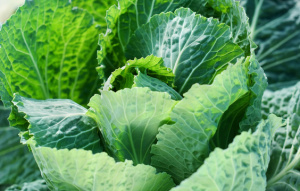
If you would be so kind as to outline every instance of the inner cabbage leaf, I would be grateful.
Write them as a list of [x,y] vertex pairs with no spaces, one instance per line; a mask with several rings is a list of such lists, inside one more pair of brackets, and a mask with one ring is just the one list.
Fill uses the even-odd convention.
[[225,24],[221,23],[216,19],[208,18],[198,15],[189,9],[181,8],[172,13],[163,13],[153,16],[148,23],[139,28],[129,42],[126,51],[127,58],[131,59],[135,57],[139,58],[147,56],[152,54],[158,57],[162,57],[164,61],[164,65],[172,70],[175,75],[175,80],[174,82],[175,88],[181,95],[187,91],[195,83],[206,84],[211,83],[216,75],[226,68],[227,64],[232,61],[235,62],[236,58],[242,56],[244,52],[231,38],[231,34],[230,27]]
[[151,17],[157,14],[175,11],[177,8],[184,7],[191,9],[197,13],[207,17],[211,17],[218,18],[221,23],[227,24],[230,28],[232,38],[234,43],[237,43],[244,51],[244,56],[250,56],[250,52],[252,52],[255,45],[250,38],[250,33],[248,19],[244,10],[240,5],[238,1],[232,0],[175,0],[171,1],[159,0],[120,0],[118,6],[113,6],[108,10],[106,18],[108,28],[105,34],[100,34],[99,44],[101,48],[98,54],[99,65],[98,70],[101,77],[107,79],[112,72],[125,64],[127,59],[125,55],[127,45],[135,31],[150,21]]
[[151,159],[150,151],[152,144],[156,142],[156,137],[159,127],[170,122],[170,113],[176,103],[174,100],[172,100],[169,94],[160,92],[153,92],[148,88],[143,88],[133,87],[135,88],[121,90],[116,92],[108,91],[101,91],[101,95],[95,95],[91,100],[89,104],[91,108],[88,114],[96,120],[104,138],[106,147],[108,152],[119,161],[123,161],[126,159],[132,160],[134,164],[138,164],[142,163],[146,164],[150,164],[150,157]]
[[[232,123],[238,114],[241,119],[244,115],[246,110],[240,110],[240,108],[248,107],[250,98],[248,83],[248,74],[249,58],[246,60],[241,59],[234,65],[229,65],[226,70],[217,76],[211,85],[203,85],[195,84],[188,92],[184,94],[184,98],[176,105],[171,114],[171,118],[175,124],[165,125],[160,128],[157,136],[158,142],[152,146],[151,154],[153,154],[151,164],[160,170],[169,173],[173,177],[175,182],[178,183],[188,177],[199,168],[212,149],[216,146],[222,146],[217,142],[225,142],[230,143],[239,130],[239,124]],[[210,142],[217,131],[218,136],[213,142],[213,148],[211,148]],[[227,116],[226,120],[221,119],[230,108],[230,115]],[[231,108],[230,107],[235,103],[235,107]]]

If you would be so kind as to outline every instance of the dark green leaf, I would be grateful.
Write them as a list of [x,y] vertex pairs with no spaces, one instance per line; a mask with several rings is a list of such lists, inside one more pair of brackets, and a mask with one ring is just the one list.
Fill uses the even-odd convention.
[[98,129],[95,121],[91,118],[85,115],[88,110],[70,100],[63,100],[59,99],[51,100],[37,100],[23,97],[17,94],[14,97],[13,103],[18,107],[19,111],[26,114],[25,118],[29,121],[30,125],[28,130],[36,143],[36,146],[42,146],[60,149],[69,148],[67,149],[77,148],[81,148],[95,152],[100,152],[101,150],[100,139],[98,135]]
[[161,92],[166,92],[170,95],[172,99],[176,100],[180,100],[182,99],[181,95],[172,88],[165,83],[155,78],[149,76],[140,72],[134,79],[134,87],[147,87],[151,89],[149,90]]
[[173,13],[164,13],[152,17],[148,23],[139,28],[131,39],[127,47],[127,57],[132,58],[136,57],[138,58],[147,56],[152,54],[163,58],[165,66],[172,69],[175,76],[175,80],[174,84],[176,88],[181,95],[187,91],[195,83],[206,84],[212,82],[215,76],[227,66],[229,62],[234,61],[239,57],[243,55],[243,51],[238,45],[234,44],[231,38],[231,32],[229,26],[219,23],[218,20],[197,15],[189,9],[180,8]]
[[261,65],[266,72],[270,83],[279,82],[283,82],[300,79],[300,73],[298,72],[300,69],[300,31],[300,0],[287,0],[283,1],[277,0],[241,0],[250,18],[252,35],[254,42],[258,44],[257,57]]

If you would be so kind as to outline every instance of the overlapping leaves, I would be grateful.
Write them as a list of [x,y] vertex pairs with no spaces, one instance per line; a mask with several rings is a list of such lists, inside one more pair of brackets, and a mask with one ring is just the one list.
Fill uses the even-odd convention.
[[[237,118],[243,118],[245,110],[239,111],[243,106],[247,107],[249,103],[248,76],[248,72],[249,60],[239,60],[235,65],[231,65],[222,73],[218,75],[212,85],[202,85],[196,84],[184,95],[184,99],[178,103],[172,111],[171,118],[176,124],[166,125],[160,128],[157,136],[158,142],[153,146],[151,151],[153,155],[151,164],[160,170],[170,173],[177,183],[188,177],[199,168],[211,150],[209,143],[218,129],[227,129],[215,140],[220,143],[222,138],[230,142],[231,136],[235,136],[239,128],[238,124],[233,123],[236,113],[242,116]],[[226,117],[227,121],[220,120],[225,113],[234,102],[237,106],[230,109],[231,115]]]
[[101,34],[100,37],[99,42],[101,49],[98,54],[99,65],[98,70],[99,74],[105,78],[108,78],[111,73],[116,69],[123,66],[128,58],[124,57],[127,50],[132,51],[126,47],[135,31],[137,30],[149,21],[153,15],[171,11],[172,12],[181,7],[186,7],[204,16],[218,18],[224,23],[230,26],[231,30],[231,35],[233,38],[233,42],[238,44],[244,51],[244,56],[250,56],[250,51],[252,51],[255,46],[249,38],[250,34],[248,19],[243,8],[239,6],[239,2],[232,0],[225,1],[217,0],[181,0],[169,1],[161,0],[157,1],[153,0],[149,1],[141,1],[135,0],[131,1],[125,0],[119,0],[119,6],[114,6],[109,9],[106,17],[108,28],[106,34]]
[[150,164],[150,150],[152,145],[156,140],[156,136],[158,132],[158,128],[164,124],[168,123],[170,120],[169,115],[175,103],[167,93],[155,92],[150,91],[148,88],[134,88],[130,89],[125,89],[115,93],[110,91],[102,91],[101,95],[95,95],[89,104],[91,108],[91,114],[96,120],[106,142],[108,148],[108,152],[112,154],[117,160],[123,161],[126,159],[130,159],[136,164],[142,163],[146,164]]
[[[268,190],[300,190],[300,126],[300,88],[298,83],[293,89],[294,89],[292,96],[289,100],[284,100],[288,103],[288,107],[282,108],[286,110],[284,114],[286,121],[286,125],[278,129],[275,134],[273,138],[272,147],[272,153],[267,175],[268,177]],[[282,114],[283,112],[279,113]]]
[[271,115],[268,120],[260,123],[256,131],[252,134],[249,132],[244,132],[235,138],[232,144],[225,150],[223,150],[216,148],[205,161],[205,163],[190,177],[185,180],[177,187],[171,190],[178,191],[195,190],[199,191],[212,190],[210,191],[227,190],[247,190],[251,191],[262,190],[266,189],[266,172],[270,156],[271,138],[276,130],[281,126],[281,118]]
[[[187,179],[175,189],[252,190],[266,187],[266,173],[270,156],[271,138],[276,128],[281,125],[281,120],[271,115],[266,122],[262,122],[256,127],[261,117],[260,107],[262,94],[266,86],[266,79],[253,53],[255,46],[250,38],[250,32],[247,18],[243,9],[236,0],[176,0],[172,1],[158,0],[122,0],[108,10],[105,25],[104,20],[105,9],[114,1],[43,1],[29,1],[4,25],[0,35],[0,94],[8,106],[15,92],[13,112],[10,118],[13,125],[22,126],[22,141],[27,143],[31,148],[42,174],[50,189],[57,190],[170,190],[174,185],[171,175],[178,185],[183,179]],[[298,188],[297,175],[299,169],[298,158],[298,135],[299,119],[296,107],[290,107],[295,109],[287,114],[291,116],[284,135],[281,127],[276,131],[272,147],[272,156],[283,159],[289,157],[286,163],[271,158],[271,163],[276,165],[276,171],[270,164],[268,171],[268,189],[286,188],[279,182],[288,181],[293,188]],[[107,24],[107,32],[100,35],[99,41],[101,48],[98,55],[100,79],[96,76],[95,63],[96,40],[99,33],[103,31]],[[95,95],[90,101],[90,111],[84,108],[100,83],[96,80],[107,80],[106,90],[101,90],[101,95]],[[36,185],[44,189],[44,182],[37,181],[27,186]],[[298,104],[298,97],[294,96],[291,101]],[[46,98],[68,98],[74,100],[52,99]],[[158,173],[149,163],[164,173]],[[248,131],[239,135],[242,130]],[[103,26],[99,30],[96,25]],[[283,136],[286,144],[282,144]]]
[[[243,54],[243,50],[237,45],[232,42],[230,29],[227,25],[219,23],[216,19],[206,18],[196,14],[189,9],[180,8],[173,13],[164,13],[152,17],[149,22],[137,30],[134,35],[130,40],[128,46],[127,57],[132,58],[136,57],[138,58],[147,56],[152,54],[158,57],[162,57],[164,61],[164,65],[172,70],[175,75],[175,79],[174,84],[178,93],[183,94],[195,83],[206,84],[212,82],[214,77],[223,70],[230,61],[235,61],[235,59]],[[143,39],[142,41],[138,39]]]

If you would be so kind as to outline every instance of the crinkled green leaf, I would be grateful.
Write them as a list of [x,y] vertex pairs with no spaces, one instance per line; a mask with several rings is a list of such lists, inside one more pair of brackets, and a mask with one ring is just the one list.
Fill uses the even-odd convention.
[[109,157],[106,153],[93,154],[89,151],[72,149],[74,150],[58,150],[45,147],[33,147],[33,153],[40,168],[43,176],[51,190],[80,190],[84,191],[99,190],[115,190],[117,191],[122,190],[143,191],[141,190],[158,191],[163,191],[168,190],[174,186],[174,184],[170,176],[165,173],[157,174],[155,168],[145,165],[140,164],[136,166],[133,166],[132,161],[119,162],[115,162],[113,158]]
[[166,92],[170,95],[172,99],[176,100],[180,100],[182,99],[181,95],[172,88],[165,83],[155,78],[149,76],[140,72],[139,73],[134,79],[134,87],[148,87],[150,90],[155,91],[162,92]]
[[270,83],[295,80],[300,80],[300,75],[299,71],[300,69],[300,32],[299,34],[300,26],[300,0],[287,0],[283,1],[273,0],[241,0],[250,18],[253,39],[258,45],[257,54],[257,58],[264,69],[268,77]]
[[95,152],[101,151],[100,139],[98,135],[98,130],[96,122],[91,118],[85,115],[88,110],[70,100],[57,99],[37,100],[23,97],[17,94],[16,94],[13,100],[14,105],[18,107],[19,112],[26,113],[25,118],[29,121],[30,125],[28,130],[35,140],[37,146],[42,146],[60,149],[69,148],[69,149],[76,148],[81,148]]
[[190,8],[203,16],[219,18],[220,20],[230,26],[232,34],[233,40],[236,43],[245,51],[245,56],[249,56],[251,51],[255,46],[249,37],[250,33],[248,19],[243,8],[234,0],[175,0],[171,1],[161,0],[149,0],[145,1],[131,0],[119,0],[119,6],[114,6],[109,9],[106,17],[108,28],[106,34],[101,34],[99,42],[101,48],[98,54],[99,65],[98,71],[101,76],[108,78],[111,72],[124,65],[126,61],[125,54],[126,48],[129,41],[135,31],[148,22],[153,15],[171,11],[172,12],[181,7],[185,7]]
[[101,95],[95,95],[89,104],[91,113],[90,114],[95,118],[102,133],[110,153],[119,161],[123,161],[127,159],[133,160],[134,165],[141,163],[150,164],[150,150],[151,146],[156,140],[156,136],[158,132],[158,128],[164,124],[168,123],[170,119],[169,115],[175,103],[167,93],[153,92],[148,88],[136,88],[121,90],[117,92],[107,91],[101,91]]
[[0,78],[2,85],[0,88],[0,93],[4,103],[7,106],[11,105],[13,93],[19,92],[22,96],[38,99],[57,98],[69,98],[81,104],[87,104],[91,95],[96,92],[97,78],[97,73],[95,69],[97,63],[96,59],[97,41],[99,33],[99,29],[95,27],[92,15],[86,11],[81,9],[74,9],[68,0],[62,0],[58,1],[50,0],[27,0],[24,6],[19,9],[2,27],[0,34]]
[[113,5],[117,4],[117,0],[72,0],[72,5],[77,7],[85,9],[91,14],[92,14],[96,23],[96,24],[100,25],[101,29],[101,32],[105,32],[106,30],[107,29],[105,15],[106,17],[106,11]]
[[243,50],[237,45],[233,43],[229,26],[219,23],[218,20],[197,15],[189,9],[181,8],[172,13],[164,13],[152,17],[148,23],[139,28],[131,39],[127,47],[127,57],[132,58],[136,57],[138,58],[153,54],[164,59],[164,65],[172,70],[175,75],[175,79],[174,84],[177,91],[181,94],[185,93],[195,83],[206,84],[212,82],[214,77],[227,66],[229,62],[234,61],[243,54]]
[[270,163],[267,174],[268,180],[268,190],[300,190],[300,88],[298,84],[289,102],[288,109],[288,115],[287,122],[286,126],[282,127],[277,130],[273,139],[272,146],[272,150]]
[[45,181],[41,179],[37,180],[36,181],[23,183],[24,184],[13,185],[6,189],[5,191],[47,191],[49,190],[47,186]]
[[28,148],[20,143],[20,139],[18,136],[18,130],[9,126],[7,118],[9,114],[10,110],[4,107],[0,101],[0,170],[0,188],[9,186],[13,184],[19,184],[28,181],[32,181],[36,179],[40,178],[40,173],[38,168],[34,160],[33,155],[29,152]]
[[164,66],[162,58],[159,58],[152,55],[151,55],[144,58],[131,60],[127,61],[127,63],[124,67],[120,68],[113,72],[106,83],[104,87],[104,90],[115,89],[113,90],[118,90],[126,88],[131,88],[134,83],[134,76],[139,72],[141,72],[161,80],[166,83],[170,84],[171,86],[174,80],[174,75],[172,72],[172,70]]
[[[234,65],[229,65],[226,70],[217,76],[211,85],[203,85],[195,84],[188,92],[184,94],[184,98],[176,105],[171,114],[171,119],[176,123],[169,125],[165,125],[160,128],[157,136],[158,142],[152,146],[151,152],[153,155],[151,164],[161,171],[166,172],[172,176],[174,181],[178,183],[188,177],[198,169],[208,155],[211,149],[209,143],[219,128],[218,135],[214,142],[218,145],[218,142],[224,142],[225,139],[229,144],[239,129],[239,124],[232,123],[238,114],[242,118],[244,115],[245,111],[240,111],[240,108],[247,107],[249,103],[248,74],[249,57],[245,62],[242,58]],[[226,120],[221,119],[229,109],[230,108],[231,115],[227,116]],[[234,103],[235,107],[230,107]]]
[[171,190],[177,191],[178,190],[186,191],[191,190],[204,191],[208,190],[213,191],[237,191],[244,190],[251,191],[264,190],[266,186],[266,172],[269,160],[270,154],[271,136],[276,129],[281,126],[281,119],[273,115],[268,118],[268,121],[264,121],[260,123],[255,133],[245,132],[235,138],[232,144],[225,150],[218,148],[215,149],[205,161],[203,165],[190,177],[185,180],[177,187]]
[[264,93],[262,101],[262,112],[264,119],[268,114],[272,113],[278,116],[286,118],[288,117],[289,103],[292,97],[295,90],[296,89],[300,89],[300,83],[297,84],[297,85],[284,88],[281,89],[276,91],[266,90]]
[[112,6],[107,12],[106,18],[108,29],[106,34],[100,34],[99,44],[101,48],[98,54],[98,58],[100,67],[98,67],[98,72],[102,77],[108,78],[113,71],[125,65],[127,59],[125,57],[125,48],[128,43],[130,38],[134,33],[135,30],[144,24],[148,22],[153,15],[158,14],[162,12],[173,11],[178,8],[192,1],[186,0],[176,0],[172,1],[160,0],[145,0],[141,1],[135,0],[119,0],[118,6]]

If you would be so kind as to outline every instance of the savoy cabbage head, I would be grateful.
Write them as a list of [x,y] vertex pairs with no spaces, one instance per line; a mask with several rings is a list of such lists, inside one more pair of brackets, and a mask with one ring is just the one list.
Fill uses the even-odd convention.
[[[253,22],[250,28],[248,16],[238,0],[152,0],[148,1],[134,0],[90,0],[84,1],[72,0],[28,0],[2,27],[0,33],[0,96],[3,103],[0,108],[1,113],[0,132],[4,132],[8,129],[18,128],[22,144],[29,146],[30,152],[21,144],[13,143],[0,147],[1,165],[3,160],[7,170],[0,172],[0,177],[8,175],[11,168],[24,169],[24,163],[8,162],[14,153],[31,162],[27,167],[35,175],[22,181],[16,179],[18,173],[25,175],[23,171],[14,174],[11,179],[0,179],[2,187],[13,185],[6,190],[28,190],[36,188],[40,190],[151,190],[155,191],[180,190],[256,190],[300,189],[299,168],[300,158],[299,141],[300,123],[299,103],[299,84],[289,89],[288,99],[274,100],[280,93],[269,90],[264,94],[267,84],[267,78],[259,63],[264,61],[260,53],[265,47],[258,42],[259,49],[253,41],[256,37]],[[16,131],[8,135],[0,134],[2,140],[17,140]],[[39,180],[39,170],[44,180]],[[25,148],[26,156],[20,154]]]

